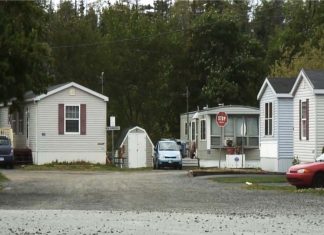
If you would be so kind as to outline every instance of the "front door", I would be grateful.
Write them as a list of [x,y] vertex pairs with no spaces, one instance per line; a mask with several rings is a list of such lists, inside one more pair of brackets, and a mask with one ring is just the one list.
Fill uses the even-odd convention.
[[146,167],[146,137],[145,133],[129,133],[128,136],[128,146],[129,155],[128,153],[129,168],[135,168]]

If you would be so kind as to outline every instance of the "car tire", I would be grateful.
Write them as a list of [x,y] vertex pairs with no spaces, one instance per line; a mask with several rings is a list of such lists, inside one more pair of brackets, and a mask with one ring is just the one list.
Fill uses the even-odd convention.
[[313,187],[316,188],[323,188],[324,186],[324,173],[322,172],[318,172],[320,173],[316,173],[313,180]]
[[182,165],[179,165],[178,168],[180,170],[182,170]]

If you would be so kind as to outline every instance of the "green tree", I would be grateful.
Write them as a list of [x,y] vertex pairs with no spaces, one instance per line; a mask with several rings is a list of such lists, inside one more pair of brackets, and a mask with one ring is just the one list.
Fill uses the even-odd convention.
[[11,98],[16,97],[18,101],[22,101],[25,91],[32,90],[36,93],[44,92],[51,81],[51,66],[52,62],[51,51],[46,41],[47,35],[46,26],[47,28],[47,20],[44,9],[35,2],[18,2],[6,1],[0,3],[0,89],[0,101],[5,103]]
[[[311,69],[324,69],[324,38],[323,40],[324,32],[324,28],[317,33],[317,37],[321,39],[314,44],[313,38],[304,43],[301,47],[301,51],[294,56],[288,65],[286,64],[284,58],[282,61],[278,60],[272,68],[271,71],[272,76],[292,77],[296,77],[302,68]],[[283,53],[288,55],[292,52],[288,51]]]
[[196,21],[193,33],[192,51],[197,71],[201,79],[205,81],[202,91],[208,101],[209,104],[216,105],[217,103],[255,105],[256,101],[255,97],[260,85],[266,74],[266,67],[263,59],[265,55],[260,44],[247,29],[246,25],[240,22],[242,11],[239,16],[231,9],[220,14],[211,8]]

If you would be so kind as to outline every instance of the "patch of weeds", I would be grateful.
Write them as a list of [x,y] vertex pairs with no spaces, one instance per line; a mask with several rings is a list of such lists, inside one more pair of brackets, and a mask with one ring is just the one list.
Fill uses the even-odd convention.
[[0,173],[0,191],[2,188],[2,182],[8,181],[8,178],[4,176],[4,175]]
[[137,169],[122,168],[112,165],[97,164],[93,164],[88,162],[82,162],[84,161],[80,162],[53,162],[48,164],[40,165],[29,165],[21,166],[21,169],[28,170],[60,170],[65,171],[63,170],[72,171],[119,171],[132,172],[137,171],[152,170],[152,168],[135,168]]
[[285,186],[271,185],[254,184],[250,185],[248,185],[243,187],[249,190],[270,190],[288,192],[301,194],[307,193],[323,196],[324,194],[324,188],[318,188],[300,189],[296,189],[296,187],[292,186]]

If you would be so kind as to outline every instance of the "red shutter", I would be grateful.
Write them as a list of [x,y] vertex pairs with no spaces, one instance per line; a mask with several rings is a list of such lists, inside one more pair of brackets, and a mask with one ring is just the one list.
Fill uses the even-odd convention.
[[309,99],[307,99],[306,102],[306,140],[309,140]]
[[59,104],[58,107],[58,133],[59,135],[63,135],[64,133],[64,104]]
[[82,135],[86,135],[86,104],[81,104],[81,108],[80,123],[81,121],[80,125],[81,129],[80,134]]
[[302,121],[301,118],[301,100],[299,100],[299,140],[303,139],[301,137],[302,130],[301,132],[301,129],[302,128],[301,121]]

